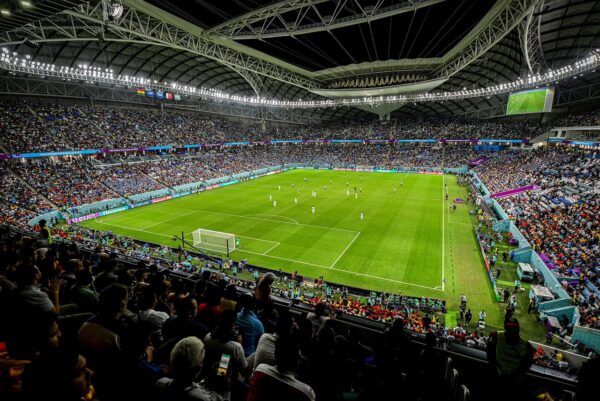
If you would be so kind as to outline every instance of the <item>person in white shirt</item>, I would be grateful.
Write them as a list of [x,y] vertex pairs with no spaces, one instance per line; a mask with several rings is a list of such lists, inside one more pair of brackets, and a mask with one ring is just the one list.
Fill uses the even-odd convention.
[[287,310],[282,310],[276,324],[275,333],[265,333],[260,338],[255,352],[247,359],[252,361],[254,371],[260,364],[265,364],[273,366],[276,364],[275,355],[275,349],[276,341],[282,336],[290,335],[293,324],[293,319]]
[[138,298],[138,308],[139,306],[138,319],[141,321],[145,321],[150,323],[152,327],[152,333],[151,337],[154,345],[158,346],[163,343],[162,330],[162,325],[170,316],[165,312],[153,310],[157,304],[157,298],[153,288],[147,285],[141,292]]

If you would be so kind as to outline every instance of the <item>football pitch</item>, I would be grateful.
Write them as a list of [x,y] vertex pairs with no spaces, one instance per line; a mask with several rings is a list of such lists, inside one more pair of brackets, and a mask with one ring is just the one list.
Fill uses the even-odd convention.
[[[80,223],[84,226],[133,237],[140,240],[177,247],[172,235],[183,233],[192,242],[191,232],[199,228],[236,234],[240,239],[240,248],[231,253],[231,259],[238,260],[247,259],[248,263],[276,270],[280,269],[313,278],[323,275],[326,281],[369,289],[452,299],[460,294],[459,288],[467,293],[476,291],[480,297],[491,299],[491,291],[473,234],[468,205],[458,204],[455,211],[449,209],[444,196],[447,187],[450,200],[459,197],[466,198],[466,190],[457,185],[455,175],[439,175],[390,173],[375,173],[321,170],[293,170],[240,183]],[[269,198],[278,202],[275,208]],[[316,198],[312,198],[312,191],[316,191]]]

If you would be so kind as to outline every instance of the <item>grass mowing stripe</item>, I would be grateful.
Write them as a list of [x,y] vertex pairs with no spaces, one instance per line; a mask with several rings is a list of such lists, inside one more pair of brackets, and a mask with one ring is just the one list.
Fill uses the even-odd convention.
[[[463,291],[468,298],[470,307],[488,312],[489,327],[502,328],[504,309],[493,301],[486,270],[482,266],[477,243],[474,237],[469,210],[476,207],[470,203],[458,204],[452,215],[442,209],[442,216],[438,216],[440,206],[446,208],[445,190],[449,190],[449,198],[466,198],[467,189],[459,186],[454,175],[441,175],[344,172],[319,170],[292,170],[287,172],[183,197],[80,223],[84,226],[135,237],[143,241],[173,246],[171,232],[190,232],[198,228],[214,229],[249,238],[242,241],[242,249],[231,254],[234,260],[248,259],[248,263],[288,272],[298,270],[298,274],[308,277],[324,275],[327,282],[387,292],[402,292],[408,295],[446,298],[448,310],[458,310],[458,296]],[[162,219],[169,219],[179,213],[184,218],[159,224],[148,230],[143,228]],[[346,195],[346,180],[351,191],[363,187],[357,199]],[[270,193],[278,201],[275,209],[267,199]],[[440,284],[440,257],[442,261],[444,293]],[[311,215],[311,204],[316,205],[317,215]],[[336,264],[332,264],[347,246],[346,251]],[[318,194],[316,199],[309,196],[314,189]],[[366,214],[363,222],[359,218],[361,210]],[[330,197],[324,197],[324,184]],[[444,190],[440,201],[440,184]],[[361,234],[348,246],[357,233]]]
[[356,235],[341,253],[333,263],[330,267],[331,268],[333,268],[346,252],[359,236],[360,234],[360,232],[359,231]]
[[444,195],[444,191],[446,187],[445,182],[445,174],[442,174],[442,202],[441,200],[442,208],[442,261],[441,265],[442,271],[442,280],[441,287],[442,291],[445,291],[445,234],[446,236],[445,227],[445,208]]
[[169,222],[195,213],[195,211],[191,211],[191,212],[183,214],[184,215],[178,215],[172,218],[166,219],[168,220],[163,220],[151,225],[143,227],[141,228],[146,230],[153,227]]

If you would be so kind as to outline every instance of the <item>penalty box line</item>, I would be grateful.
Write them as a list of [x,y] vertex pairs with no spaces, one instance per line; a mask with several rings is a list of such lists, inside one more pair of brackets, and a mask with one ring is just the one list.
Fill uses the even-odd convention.
[[[264,257],[292,262],[335,271],[351,275],[371,278],[373,279],[407,285],[431,290],[440,291],[440,287],[430,287],[398,280],[362,273],[354,272],[329,266],[322,265],[286,258],[240,249],[237,249],[232,252],[239,252],[252,254]],[[137,229],[120,225],[102,222],[97,222],[100,224],[109,226],[122,228],[127,230],[143,232],[168,238],[172,238],[171,235],[164,234],[142,229]],[[266,252],[268,252],[280,244],[277,244]],[[274,242],[276,241],[262,240],[263,241],[276,243]]]

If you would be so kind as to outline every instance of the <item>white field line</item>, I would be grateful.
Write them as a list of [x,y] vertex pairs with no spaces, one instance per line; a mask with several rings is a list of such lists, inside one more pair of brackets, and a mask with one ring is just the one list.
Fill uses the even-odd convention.
[[149,225],[150,226],[140,227],[143,229],[148,229],[177,219],[183,217],[187,216],[196,212],[192,211],[191,212],[183,214],[178,215],[174,217],[164,220],[161,221],[157,223]]
[[442,244],[442,282],[441,287],[442,291],[445,291],[445,207],[446,205],[444,200],[445,180],[445,174],[443,174],[442,187]]
[[[155,232],[146,230],[144,229],[138,229],[134,228],[105,222],[103,221],[96,220],[97,223],[100,224],[109,226],[114,227],[122,228],[127,230],[143,232],[155,235],[163,236],[164,237],[173,238],[173,235],[169,235]],[[192,233],[190,232],[185,234],[188,235]]]
[[342,257],[345,254],[352,244],[353,244],[360,234],[360,232],[358,232],[355,236],[350,242],[343,250],[337,258],[330,267],[331,268],[333,268]]
[[[417,287],[439,291],[439,288],[435,287],[430,287],[382,277],[361,273],[353,272],[328,266],[321,265],[287,258],[263,254],[256,252],[241,249],[237,249],[231,252],[240,252],[252,254],[268,258],[276,259],[296,263],[317,267],[340,272],[352,275],[371,278],[373,279],[380,280]],[[172,238],[172,236],[160,233],[158,233],[142,229],[136,229],[124,226],[101,222],[97,222],[100,224],[116,227],[158,235],[163,237]],[[263,241],[274,242],[274,241],[263,240]]]
[[249,214],[251,215],[246,215],[243,217],[261,216],[265,216],[278,217],[284,219],[286,219],[294,223],[295,224],[300,224],[299,222],[295,220],[285,216],[276,215],[272,214]]
[[[394,198],[404,200],[427,201],[437,201],[437,198],[419,197],[402,196],[403,191],[399,191],[393,195],[387,195],[375,193],[363,192],[359,192],[359,197],[365,197],[388,198]],[[324,190],[322,189],[317,191],[317,198],[337,198],[341,196],[337,195],[333,195],[329,193],[338,193],[346,197],[346,191]],[[301,191],[309,191],[305,188],[297,188],[296,191],[299,194],[303,196],[310,196],[307,194],[305,194]],[[352,188],[349,195],[353,196],[354,193]]]
[[322,226],[309,224],[288,222],[279,220],[261,218],[257,217],[253,217],[228,213],[218,212],[206,210],[196,210],[196,212],[200,212],[210,214],[222,215],[240,218],[245,219],[249,219],[275,222],[283,224],[289,224],[310,227],[337,231],[348,232],[356,234],[358,231],[339,228]]
[[274,244],[276,245],[274,245],[262,254],[265,255],[275,248],[276,247],[280,245],[280,243],[278,242],[276,243]]
[[239,235],[236,235],[241,238],[245,238],[254,240],[258,241],[271,243],[276,244],[280,244],[280,242],[269,240],[262,239],[258,238],[251,237]]
[[281,260],[308,265],[323,268],[328,268],[327,266],[315,264],[307,262],[291,259],[275,256],[270,255],[266,255],[263,253],[254,252],[241,249],[236,249],[235,251],[239,252],[248,253],[264,257]]

